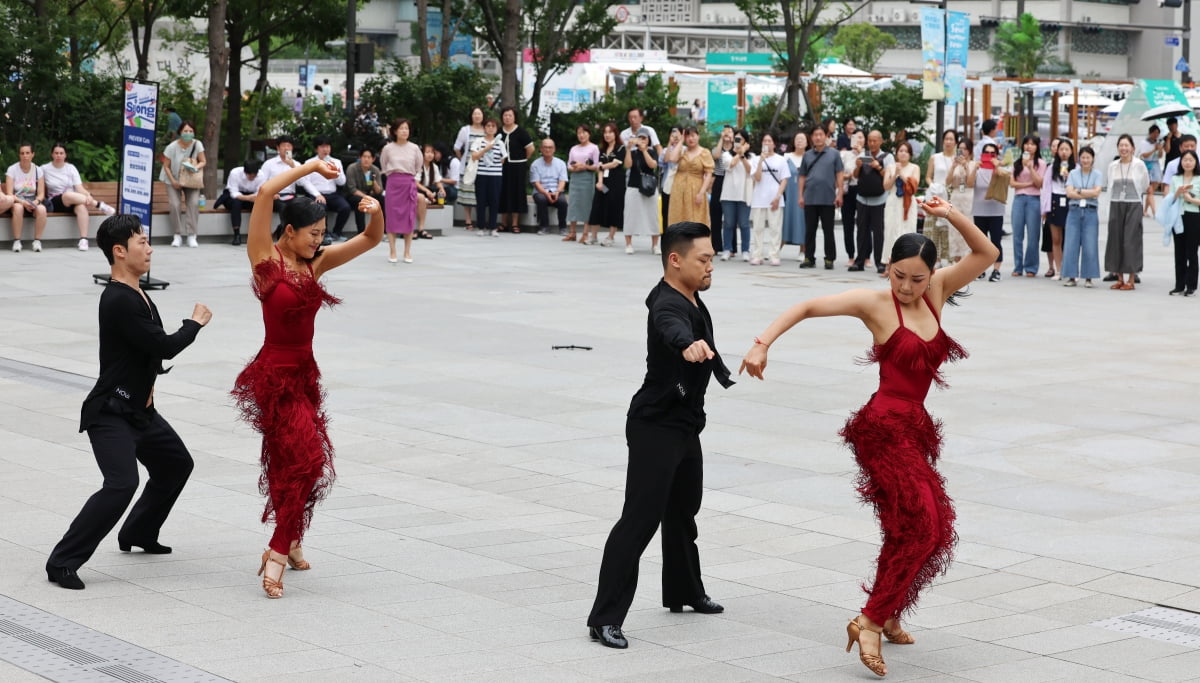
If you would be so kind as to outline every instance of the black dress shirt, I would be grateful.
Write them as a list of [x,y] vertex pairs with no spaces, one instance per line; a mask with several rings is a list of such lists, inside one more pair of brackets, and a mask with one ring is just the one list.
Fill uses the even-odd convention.
[[82,405],[80,431],[85,431],[102,411],[122,415],[135,421],[149,412],[147,407],[157,375],[169,371],[162,368],[162,360],[172,358],[193,342],[202,325],[191,319],[184,320],[180,329],[171,335],[166,333],[157,309],[149,299],[126,284],[113,280],[106,285],[100,299],[99,310],[99,350],[100,372],[97,382]]
[[[710,376],[714,375],[725,389],[734,384],[716,348],[710,315],[697,293],[695,305],[662,279],[645,300],[648,310],[646,375],[642,386],[631,401],[628,417],[648,420],[660,425],[699,432],[705,426],[704,397]],[[700,362],[689,362],[683,358],[682,351],[702,338],[714,352],[713,359]]]

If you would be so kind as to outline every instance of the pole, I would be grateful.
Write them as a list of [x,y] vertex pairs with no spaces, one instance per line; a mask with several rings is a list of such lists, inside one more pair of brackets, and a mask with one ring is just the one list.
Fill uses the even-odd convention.
[[[1190,66],[1190,52],[1191,0],[1184,0],[1183,5],[1183,31],[1181,44],[1182,46],[1182,56],[1185,62]],[[1181,73],[1181,83],[1186,84],[1191,83],[1190,70],[1186,70]]]
[[[354,95],[356,66],[355,62],[356,16],[357,0],[347,0],[347,24],[346,31],[347,35],[346,42],[347,57],[346,74],[346,116],[353,120],[355,93]],[[444,16],[443,21],[447,20]]]
[[935,127],[936,131],[936,136],[935,150],[941,143],[942,137],[944,133],[945,119],[945,90],[944,73],[945,59],[948,31],[948,24],[946,12],[947,6],[946,0],[940,0],[938,7],[942,14],[943,36],[942,52],[943,56],[943,97],[936,101],[935,110],[936,123]]

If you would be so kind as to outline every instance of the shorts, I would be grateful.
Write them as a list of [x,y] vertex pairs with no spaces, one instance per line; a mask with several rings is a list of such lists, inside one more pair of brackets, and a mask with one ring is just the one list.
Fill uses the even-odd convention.
[[46,198],[43,203],[46,207],[48,213],[71,213],[72,209],[66,206],[63,202],[62,195],[54,195],[56,196]]

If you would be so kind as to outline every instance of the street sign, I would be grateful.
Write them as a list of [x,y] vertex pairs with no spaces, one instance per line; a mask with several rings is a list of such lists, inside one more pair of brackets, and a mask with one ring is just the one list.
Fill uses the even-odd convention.
[[1185,72],[1190,72],[1190,67],[1187,61],[1182,57],[1180,58],[1174,67],[1174,71]]
[[1165,46],[1170,47],[1180,47],[1181,43],[1181,38],[1178,36],[1165,36],[1164,39]]

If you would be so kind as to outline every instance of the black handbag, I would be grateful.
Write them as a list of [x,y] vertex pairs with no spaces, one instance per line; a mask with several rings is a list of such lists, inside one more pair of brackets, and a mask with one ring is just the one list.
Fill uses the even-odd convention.
[[658,185],[658,179],[655,174],[645,167],[645,162],[639,158],[638,162],[639,166],[639,184],[638,189],[641,194],[648,197],[652,197],[657,193]]

